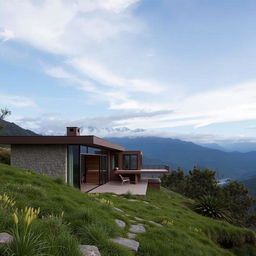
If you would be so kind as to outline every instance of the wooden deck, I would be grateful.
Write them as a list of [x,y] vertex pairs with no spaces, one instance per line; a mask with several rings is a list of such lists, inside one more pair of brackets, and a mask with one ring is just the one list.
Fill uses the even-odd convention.
[[121,182],[119,182],[111,181],[92,190],[88,193],[112,193],[120,195],[129,192],[135,195],[146,195],[148,183],[147,182],[143,182],[136,184],[126,184],[122,185]]

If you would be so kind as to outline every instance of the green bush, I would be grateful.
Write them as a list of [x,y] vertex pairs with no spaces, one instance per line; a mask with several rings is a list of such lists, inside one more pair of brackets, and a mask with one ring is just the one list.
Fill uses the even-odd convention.
[[231,220],[230,213],[222,202],[216,197],[209,195],[203,195],[193,207],[196,212],[204,216],[216,219],[224,220],[230,222],[231,222]]
[[0,163],[6,164],[10,165],[10,149],[6,148],[1,148],[0,146]]

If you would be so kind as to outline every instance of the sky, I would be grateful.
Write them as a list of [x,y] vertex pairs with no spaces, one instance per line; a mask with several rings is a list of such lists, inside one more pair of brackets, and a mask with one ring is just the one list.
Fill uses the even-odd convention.
[[12,113],[7,120],[42,134],[65,134],[65,126],[80,126],[84,134],[94,134],[100,136],[156,136],[178,138],[190,141],[205,143],[224,141],[256,141],[256,1],[250,0],[78,0],[0,0],[0,107],[10,109]]

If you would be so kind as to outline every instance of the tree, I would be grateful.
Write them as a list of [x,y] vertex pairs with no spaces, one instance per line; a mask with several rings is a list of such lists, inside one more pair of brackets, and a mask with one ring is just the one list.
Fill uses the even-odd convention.
[[[10,115],[11,114],[11,110],[10,112],[9,110],[5,108],[6,109],[0,109],[0,120],[4,120],[6,116]],[[3,128],[0,124],[0,130]]]
[[10,112],[9,110],[5,108],[6,109],[1,109],[0,112],[0,120],[2,120],[7,116],[11,114],[11,110]]
[[164,175],[161,180],[162,180],[162,186],[163,186],[171,190],[179,193],[184,194],[185,184],[185,176],[183,170],[179,169],[177,171],[173,171],[168,175]]
[[218,188],[217,183],[215,177],[215,172],[211,170],[207,169],[202,169],[195,167],[191,170],[190,170],[188,175],[186,175],[185,182],[186,183],[185,188],[185,192],[184,194],[188,197],[195,199],[199,199],[201,196],[206,195],[210,195],[214,196],[218,193]]
[[250,196],[246,187],[241,183],[237,181],[230,181],[227,185],[223,186],[220,192],[220,197],[219,195],[220,200],[223,200],[229,209],[232,215],[232,219],[233,219],[235,224],[242,225],[250,225],[250,221],[255,223],[255,218],[252,218],[251,213],[250,215],[249,211],[253,206],[255,203],[255,199],[254,199]]

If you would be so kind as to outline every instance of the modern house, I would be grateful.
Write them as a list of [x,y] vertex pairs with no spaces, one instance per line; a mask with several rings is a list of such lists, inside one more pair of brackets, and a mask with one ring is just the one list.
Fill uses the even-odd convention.
[[139,183],[143,174],[159,174],[168,173],[168,167],[164,167],[159,169],[143,169],[142,164],[142,151],[126,151],[123,147],[94,136],[80,136],[80,129],[77,127],[67,127],[67,136],[0,136],[0,144],[11,144],[11,165],[16,167],[35,171],[39,173],[54,177],[61,177],[70,185],[83,190],[88,191],[97,186],[102,185],[110,181],[119,181],[120,183],[123,176],[128,177],[132,183]]

